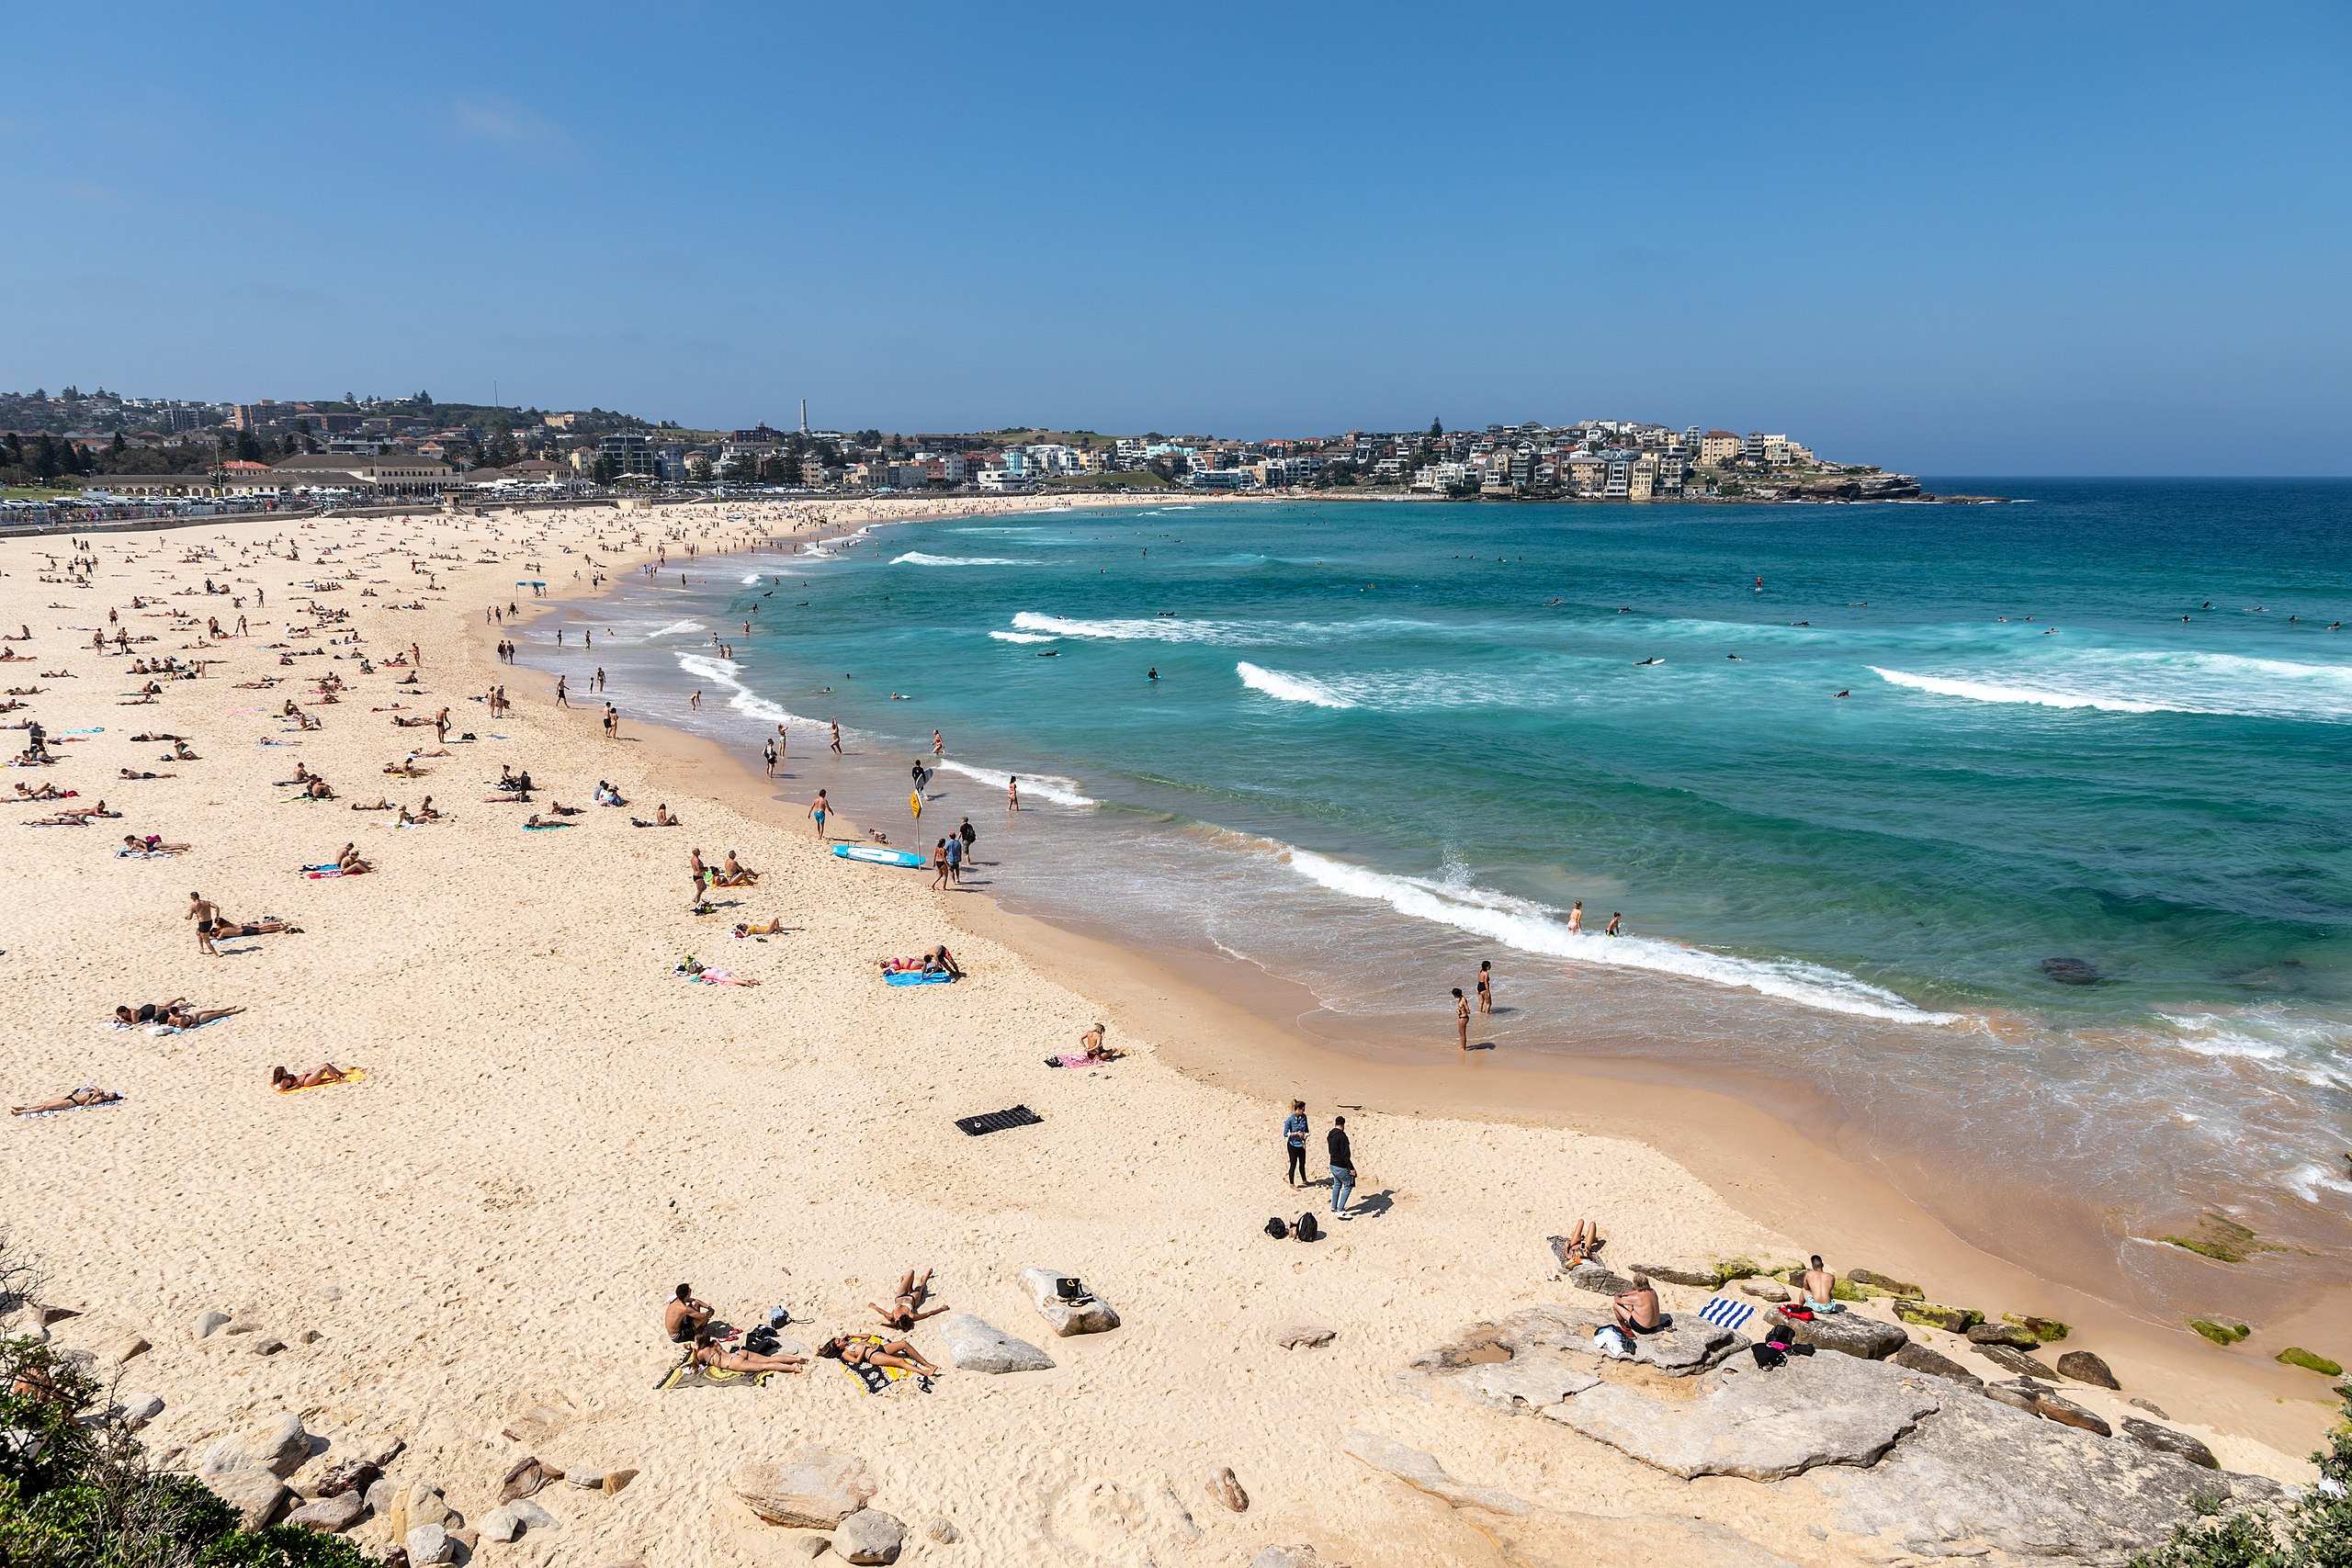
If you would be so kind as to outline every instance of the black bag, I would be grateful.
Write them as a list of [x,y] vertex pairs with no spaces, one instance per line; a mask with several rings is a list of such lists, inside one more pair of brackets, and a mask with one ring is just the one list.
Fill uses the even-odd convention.
[[761,1325],[747,1332],[743,1341],[743,1348],[752,1353],[763,1355],[779,1354],[780,1339],[775,1328],[766,1325]]
[[1289,1227],[1280,1217],[1269,1218],[1264,1228],[1268,1235],[1276,1239],[1286,1239],[1289,1235]]
[[1074,1303],[1091,1299],[1090,1293],[1086,1291],[1079,1279],[1070,1277],[1057,1277],[1056,1283],[1057,1295],[1059,1300],[1066,1303]]
[[1293,1228],[1293,1234],[1295,1239],[1304,1242],[1314,1242],[1319,1238],[1319,1225],[1313,1213],[1307,1212],[1301,1214]]

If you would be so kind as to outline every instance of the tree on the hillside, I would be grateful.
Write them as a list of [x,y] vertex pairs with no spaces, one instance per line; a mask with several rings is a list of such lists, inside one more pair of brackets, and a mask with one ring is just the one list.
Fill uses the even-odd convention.
[[1433,418],[1428,434],[1430,440],[1434,441],[1442,439],[1444,434],[1441,419]]

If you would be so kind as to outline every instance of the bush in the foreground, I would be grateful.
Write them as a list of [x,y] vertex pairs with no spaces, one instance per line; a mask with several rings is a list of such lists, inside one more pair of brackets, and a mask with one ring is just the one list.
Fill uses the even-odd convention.
[[2321,1474],[2296,1502],[2271,1517],[2254,1511],[2238,1511],[2216,1521],[2208,1519],[2179,1528],[2164,1546],[2133,1558],[2132,1568],[2352,1568],[2352,1399],[2348,1401],[2325,1450],[2312,1456]]
[[110,1404],[96,1381],[37,1340],[0,1338],[0,1563],[8,1568],[368,1568],[370,1561],[347,1540],[297,1528],[240,1529],[234,1510],[194,1478],[155,1472],[133,1433],[107,1414]]

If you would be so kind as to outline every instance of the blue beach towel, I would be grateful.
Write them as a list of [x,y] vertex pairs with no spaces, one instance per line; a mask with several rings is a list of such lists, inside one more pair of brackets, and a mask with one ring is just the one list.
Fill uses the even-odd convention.
[[915,986],[947,983],[952,983],[956,976],[944,972],[927,973],[909,971],[889,973],[885,976],[886,983],[892,986]]
[[1700,1314],[1702,1320],[1725,1329],[1737,1330],[1754,1314],[1756,1307],[1718,1295],[1710,1299],[1702,1308]]

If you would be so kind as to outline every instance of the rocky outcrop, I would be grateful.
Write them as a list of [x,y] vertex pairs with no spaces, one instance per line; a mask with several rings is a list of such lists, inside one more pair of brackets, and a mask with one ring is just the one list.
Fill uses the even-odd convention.
[[2177,1457],[2207,1470],[2219,1470],[2219,1461],[2207,1445],[2190,1435],[2137,1417],[2125,1417],[2122,1423],[2122,1434],[2125,1438],[2151,1450]]
[[765,1522],[792,1528],[831,1530],[846,1516],[863,1508],[876,1488],[865,1462],[854,1456],[820,1447],[808,1447],[784,1463],[751,1462],[738,1467],[730,1484],[735,1495]]
[[1977,1345],[1977,1352],[2005,1370],[2022,1377],[2052,1380],[2058,1375],[2052,1369],[2030,1355],[2001,1342]]
[[199,1475],[204,1484],[237,1512],[241,1528],[258,1530],[274,1521],[294,1495],[277,1476],[262,1468],[242,1466]]
[[1318,1348],[1329,1346],[1336,1337],[1337,1331],[1331,1327],[1317,1325],[1296,1325],[1276,1330],[1273,1335],[1274,1342],[1286,1349]]
[[974,1314],[959,1314],[944,1318],[939,1325],[953,1364],[960,1370],[993,1374],[1050,1370],[1057,1365],[1040,1348],[1005,1333]]
[[[1528,1308],[1494,1323],[1475,1325],[1455,1339],[1426,1352],[1412,1364],[1416,1371],[1442,1373],[1462,1371],[1475,1366],[1499,1364],[1532,1350],[1558,1351],[1594,1360],[1602,1359],[1593,1333],[1612,1321],[1607,1313],[1580,1307],[1546,1305]],[[1676,1376],[1690,1376],[1705,1370],[1749,1341],[1743,1337],[1703,1321],[1694,1314],[1681,1314],[1662,1330],[1636,1337],[1634,1361]]]
[[1598,1384],[1601,1379],[1584,1365],[1572,1363],[1563,1351],[1531,1350],[1500,1363],[1476,1365],[1448,1380],[1453,1387],[1464,1395],[1509,1412],[1543,1411]]
[[[1980,1560],[1988,1554],[2120,1564],[2191,1517],[2186,1499],[2198,1488],[2216,1489],[2216,1477],[2184,1459],[2070,1428],[1987,1399],[1950,1398],[1872,1467],[1819,1467],[1797,1483],[1817,1489],[1836,1505],[1835,1529],[1861,1539],[1873,1557]],[[2260,1501],[2278,1495],[2276,1484],[2253,1476],[2224,1475],[2220,1480],[2234,1502]]]
[[2067,1352],[2058,1358],[2056,1364],[2057,1373],[2073,1381],[2110,1390],[2120,1390],[2120,1385],[2110,1370],[2101,1358],[2089,1351],[2076,1350]]
[[1942,1378],[1981,1393],[1984,1386],[1984,1381],[1953,1359],[1925,1345],[1915,1342],[1904,1347],[1888,1359],[1891,1363],[1909,1370]]
[[1530,1512],[1531,1505],[1508,1492],[1464,1483],[1455,1480],[1433,1456],[1363,1429],[1351,1429],[1343,1439],[1346,1451],[1372,1469],[1383,1472],[1455,1507],[1474,1507],[1502,1514],[1521,1515]]
[[307,1528],[332,1533],[340,1533],[352,1528],[367,1517],[368,1509],[363,1496],[357,1491],[347,1491],[304,1504],[289,1512],[282,1522],[288,1526]]
[[1695,1400],[1663,1402],[1627,1385],[1609,1383],[1586,1391],[1542,1414],[1655,1467],[1683,1478],[1720,1473],[1758,1481],[1778,1480],[1824,1464],[1871,1464],[1949,1396],[1923,1374],[1909,1374],[1855,1357],[1818,1354],[1793,1357],[1770,1371],[1735,1364],[1709,1376],[1710,1386]]

